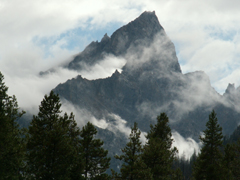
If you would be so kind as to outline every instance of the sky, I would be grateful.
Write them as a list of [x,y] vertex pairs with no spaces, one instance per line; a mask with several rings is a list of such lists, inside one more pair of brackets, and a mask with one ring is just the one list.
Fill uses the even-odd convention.
[[[62,70],[56,75],[45,79],[39,78],[38,73],[67,62],[80,52],[91,42],[96,40],[100,41],[104,34],[108,33],[109,36],[117,29],[138,17],[143,11],[155,11],[161,24],[169,37],[174,43],[181,68],[183,73],[192,72],[198,70],[203,70],[209,77],[212,85],[219,93],[223,94],[228,84],[233,82],[237,88],[240,84],[239,80],[240,74],[240,37],[239,33],[240,21],[240,2],[237,0],[214,0],[210,1],[204,0],[200,1],[196,0],[130,0],[115,1],[105,0],[94,1],[92,0],[40,0],[36,1],[18,0],[0,0],[0,71],[4,74],[6,83],[9,88],[10,94],[15,94],[19,100],[19,104],[23,106],[28,106],[26,104],[35,104],[31,100],[38,96],[39,100],[59,83],[64,82],[78,74]],[[107,73],[103,73],[103,69],[99,73],[101,77],[109,76],[114,70],[108,66]]]
[[[57,73],[43,77],[39,77],[39,72],[47,70],[65,63],[71,61],[75,55],[81,52],[87,45],[93,41],[100,41],[106,32],[110,36],[117,29],[138,17],[143,11],[155,11],[160,23],[175,46],[178,59],[183,73],[193,72],[199,70],[204,71],[209,77],[212,85],[218,93],[223,94],[229,83],[234,83],[237,88],[240,84],[240,32],[240,0],[200,0],[123,0],[119,1],[105,0],[40,0],[36,1],[22,0],[0,0],[0,70],[5,77],[6,84],[9,88],[9,94],[15,94],[18,100],[19,106],[26,110],[31,110],[36,112],[43,96],[60,83],[64,83],[68,79],[75,77],[78,73],[61,68],[57,69]],[[112,61],[111,56],[107,61],[85,72],[82,72],[84,76],[90,79],[103,78],[111,75],[117,68],[121,68],[124,64],[124,60],[117,63],[111,64]]]

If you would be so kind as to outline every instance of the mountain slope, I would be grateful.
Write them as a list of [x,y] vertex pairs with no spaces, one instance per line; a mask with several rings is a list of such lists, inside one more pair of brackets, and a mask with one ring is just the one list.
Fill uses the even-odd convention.
[[57,86],[54,91],[59,94],[61,98],[71,103],[79,109],[83,109],[96,119],[100,137],[105,141],[105,146],[109,149],[111,156],[118,152],[124,146],[127,135],[130,131],[133,122],[137,122],[140,129],[145,132],[149,130],[149,125],[155,122],[156,117],[162,112],[166,112],[170,119],[170,125],[173,130],[178,131],[183,137],[192,137],[197,141],[200,134],[204,129],[210,112],[215,109],[220,124],[223,128],[224,134],[231,134],[239,122],[239,110],[229,94],[233,92],[229,87],[224,96],[219,95],[211,86],[208,76],[204,72],[200,71],[184,74],[182,74],[181,69],[176,54],[174,45],[168,37],[159,22],[154,12],[144,12],[135,20],[115,31],[110,38],[106,34],[100,42],[93,42],[89,45],[67,65],[64,67],[72,70],[79,71],[83,69],[87,66],[92,66],[104,60],[107,55],[116,58],[124,58],[126,63],[122,69],[122,73],[116,70],[111,77],[103,79],[89,80],[84,78],[80,75],[64,83]]

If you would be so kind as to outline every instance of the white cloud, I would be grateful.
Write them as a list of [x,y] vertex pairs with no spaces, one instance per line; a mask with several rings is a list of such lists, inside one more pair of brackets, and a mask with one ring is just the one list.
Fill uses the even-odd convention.
[[[127,122],[119,116],[115,114],[109,114],[103,119],[98,119],[91,114],[88,110],[79,108],[78,106],[75,106],[71,103],[64,99],[62,99],[62,107],[63,113],[67,112],[69,115],[72,111],[75,116],[75,119],[77,123],[80,127],[84,126],[87,122],[91,122],[92,123],[96,126],[103,129],[106,129],[113,132],[116,136],[117,137],[122,136],[126,136],[124,137],[128,138],[131,132],[131,128],[127,126]],[[190,137],[186,138],[182,137],[178,132],[174,131],[172,133],[173,142],[172,147],[177,147],[179,157],[184,157],[184,158],[189,160],[192,155],[194,152],[199,153],[201,144],[196,142],[191,138]],[[141,134],[140,139],[143,145],[147,142],[146,136],[147,132],[141,132]],[[111,121],[108,120],[111,119]]]
[[[18,0],[0,0],[0,70],[5,76],[6,85],[9,86],[9,94],[15,94],[21,108],[34,113],[38,112],[38,106],[43,98],[44,94],[48,94],[56,85],[76,76],[78,73],[59,68],[56,73],[48,75],[43,78],[38,76],[38,73],[68,61],[94,39],[92,33],[96,33],[100,28],[107,32],[112,26],[112,24],[121,26],[136,18],[143,10],[151,11],[155,10],[160,22],[175,45],[183,73],[190,72],[197,70],[203,70],[209,75],[212,84],[221,94],[226,88],[228,83],[234,83],[239,87],[240,67],[239,54],[240,46],[240,38],[239,34],[240,24],[240,1],[236,0],[214,0],[210,1],[204,0],[171,0],[167,1],[163,0],[152,0],[148,1],[142,0],[125,0],[119,1],[101,0],[97,1],[91,0],[86,1],[82,0],[40,0],[36,1]],[[108,56],[105,61],[99,63],[85,71],[81,72],[84,77],[91,79],[102,78],[110,76],[115,69],[120,69],[126,60]],[[85,110],[73,109],[74,107],[64,103],[62,108],[68,112],[73,111],[80,126],[89,120],[102,129],[112,127],[106,119],[97,119]],[[173,135],[175,141],[174,145],[178,147],[180,154],[184,154],[188,159],[194,150],[199,150],[199,146],[192,138],[185,139],[175,131]],[[130,129],[119,116],[111,114],[117,123],[113,126],[126,136],[130,134]],[[183,97],[191,95],[190,101],[184,101],[185,105],[179,104],[179,107],[191,108],[194,107],[195,103],[204,102],[204,98],[187,93]],[[215,96],[206,90],[202,89],[200,85],[204,85],[205,81],[201,84],[193,84],[208,97]],[[68,47],[74,40],[76,44],[69,48]],[[142,132],[141,142],[146,141]],[[149,104],[143,104],[146,108]],[[76,29],[80,29],[80,31],[75,32]],[[80,33],[85,30],[84,34]],[[159,112],[159,108],[155,111]]]
[[72,111],[73,113],[76,121],[79,127],[85,126],[88,123],[86,122],[90,122],[92,123],[96,126],[100,128],[105,129],[108,127],[108,124],[105,119],[101,119],[99,120],[95,118],[92,114],[92,113],[85,109],[82,109],[77,106],[75,106],[70,102],[64,99],[61,99],[62,107],[62,109],[61,107],[63,113],[67,112],[69,115]]
[[161,23],[170,37],[176,45],[178,52],[178,56],[184,73],[199,70],[205,71],[210,77],[211,82],[218,91],[223,93],[228,83],[224,83],[218,84],[224,76],[228,76],[232,70],[240,66],[235,64],[239,49],[233,39],[238,35],[240,24],[239,11],[236,10],[240,7],[239,1],[235,0],[228,1],[220,0],[215,0],[210,2],[205,0],[201,1],[193,0],[194,1],[185,0],[179,1],[175,0],[167,1],[159,0],[161,1],[151,1],[151,3],[145,2],[146,9],[155,9]]
[[[240,63],[238,63],[240,43],[240,39],[238,34],[240,27],[240,13],[238,10],[240,6],[240,2],[236,0],[224,1],[226,0],[214,0],[210,2],[206,0],[201,1],[193,0],[172,0],[168,1],[162,0],[139,1],[133,0],[114,1],[106,0],[94,1],[58,0],[20,1],[16,0],[6,1],[1,0],[0,5],[0,70],[5,76],[9,90],[12,94],[16,94],[19,101],[25,101],[29,96],[34,97],[43,93],[37,92],[37,88],[50,89],[54,88],[55,83],[45,83],[49,80],[40,80],[35,76],[40,72],[69,60],[73,55],[77,53],[86,45],[93,40],[91,33],[98,32],[97,30],[102,29],[107,31],[112,25],[117,23],[120,26],[136,18],[144,10],[155,11],[160,21],[170,38],[176,45],[179,59],[184,73],[197,70],[204,70],[210,77],[211,82],[218,91],[223,93],[229,82],[239,85],[239,75]],[[75,36],[78,42],[69,50],[67,45],[73,41]],[[82,32],[74,32],[78,29],[87,31],[83,34],[77,34]],[[59,83],[65,81],[65,78],[59,78]],[[29,92],[23,88],[36,89]],[[110,61],[106,61],[105,65],[109,65]],[[43,82],[37,85],[36,81]],[[108,72],[112,72],[110,67]],[[97,76],[87,78],[96,78]]]
[[21,108],[31,113],[35,113],[35,115],[38,111],[38,107],[40,103],[44,97],[44,95],[49,93],[53,88],[59,84],[59,82],[64,82],[68,79],[77,76],[77,72],[71,71],[64,69],[60,68],[58,69],[57,69],[56,73],[50,74],[43,77],[36,75],[29,74],[27,77],[27,75],[23,77],[10,76],[6,76],[5,79],[7,83],[5,84],[10,87],[12,88],[9,88],[9,94],[15,94],[17,98],[20,109]]
[[109,54],[105,56],[103,60],[97,63],[92,66],[89,66],[82,64],[84,67],[85,68],[78,73],[82,75],[82,77],[86,78],[90,80],[96,79],[110,77],[117,69],[120,74],[122,70],[120,69],[125,65],[126,61],[127,60],[121,57],[119,58],[114,56],[110,54]]
[[[111,113],[105,115],[105,117],[101,119],[97,119],[91,112],[85,109],[79,107],[64,99],[61,100],[62,104],[62,109],[63,113],[67,112],[69,115],[72,111],[75,116],[75,119],[78,125],[78,126],[82,127],[82,126],[86,125],[87,122],[90,122],[96,126],[102,129],[106,129],[112,132],[117,136],[115,137],[123,136],[127,139],[129,136],[131,132],[131,128],[127,126],[127,121],[121,118],[119,115]],[[141,132],[140,139],[143,144],[147,143],[146,142],[146,132]]]
[[[80,49],[89,43],[91,39],[91,34],[78,35],[75,29],[79,28],[83,30],[87,30],[92,29],[91,33],[100,28],[104,28],[111,22],[127,22],[136,17],[140,14],[137,7],[134,7],[134,2],[124,1],[113,3],[110,1],[78,1],[72,0],[68,1],[64,0],[54,0],[48,1],[44,0],[36,1],[25,1],[12,0],[10,1],[0,1],[0,71],[4,74],[6,83],[9,88],[9,94],[15,94],[21,107],[26,109],[36,108],[43,96],[58,84],[76,76],[77,73],[59,71],[53,75],[45,76],[45,78],[41,78],[37,75],[40,71],[44,71],[50,68],[71,60],[74,54],[79,53]],[[90,69],[90,73],[82,72],[84,76],[93,79],[98,77],[96,76],[107,77],[111,73],[115,71],[123,61],[117,62],[111,59],[115,58],[109,56],[107,60]],[[76,38],[80,41],[69,50],[67,46]],[[133,4],[132,8],[128,8],[128,3]],[[106,69],[101,67],[107,65]],[[127,12],[128,16],[123,17]],[[108,8],[112,4],[112,8]],[[103,71],[107,72],[103,75]]]
[[189,160],[191,156],[192,156],[194,152],[199,153],[200,149],[200,144],[199,144],[191,138],[190,137],[185,139],[185,138],[182,137],[178,132],[174,131],[173,133],[172,131],[172,136],[174,141],[173,142],[172,146],[175,147],[173,146],[177,147],[178,151],[179,157],[183,157],[188,160]]

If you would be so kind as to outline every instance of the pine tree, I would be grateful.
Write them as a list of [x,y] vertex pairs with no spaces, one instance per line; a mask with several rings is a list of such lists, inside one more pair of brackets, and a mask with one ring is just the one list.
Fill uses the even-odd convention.
[[236,154],[235,150],[236,146],[233,144],[229,144],[228,142],[224,148],[223,166],[223,174],[225,175],[225,179],[231,180],[234,179],[233,176],[233,170],[234,170],[233,166],[233,162]]
[[229,177],[232,177],[232,179],[240,179],[240,170],[239,172],[240,166],[240,140],[239,138],[236,144],[229,145],[230,149],[229,147],[226,151],[228,150],[227,156],[228,155],[226,159],[227,159],[228,164],[226,164],[229,171],[228,171],[230,175]]
[[240,138],[236,143],[230,144],[231,143],[226,144],[226,145],[224,149],[223,167],[223,173],[225,176],[221,179],[232,180],[236,180],[240,179],[240,170],[239,172],[240,166]]
[[153,175],[153,179],[155,180],[162,179],[171,179],[174,173],[175,173],[172,168],[173,162],[175,158],[177,151],[176,147],[172,148],[172,144],[173,140],[172,137],[171,130],[168,124],[169,121],[167,116],[165,113],[161,113],[157,118],[157,124],[153,126],[154,125],[150,125],[150,130],[146,136],[148,141],[145,146],[144,148],[143,159],[147,166],[150,168]]
[[84,175],[85,179],[107,179],[108,175],[104,172],[109,168],[110,162],[110,158],[107,157],[108,151],[103,149],[103,143],[104,142],[99,139],[95,139],[97,132],[96,128],[94,127],[92,123],[88,122],[82,129],[80,133],[81,138],[80,143],[82,150],[83,161],[84,167]]
[[72,112],[70,116],[65,113],[62,117],[60,109],[61,105],[59,96],[55,94],[52,90],[49,96],[45,95],[45,96],[39,107],[39,112],[37,116],[33,116],[33,119],[29,127],[28,141],[27,146],[27,167],[28,177],[36,179],[65,179],[63,180],[72,179],[80,176],[76,176],[81,173],[81,164],[79,156],[80,151],[79,142],[79,137],[80,131],[75,121]]
[[201,151],[195,163],[193,170],[193,175],[196,180],[204,180],[202,179],[211,180],[217,180],[222,179],[223,176],[222,171],[223,173],[222,164],[222,154],[220,150],[221,145],[222,147],[223,140],[222,129],[218,123],[217,119],[216,114],[213,110],[209,116],[209,120],[206,124],[206,126],[207,130],[203,131],[204,135],[199,137],[203,145],[201,149]]
[[152,179],[152,175],[150,170],[143,161],[142,158],[143,147],[142,147],[140,139],[141,131],[138,129],[136,121],[133,127],[132,127],[130,136],[129,137],[129,142],[127,143],[125,148],[121,149],[121,150],[123,154],[119,156],[116,155],[115,158],[123,161],[123,165],[121,166],[120,173],[119,177],[115,177],[115,179],[120,179],[139,180],[139,179],[146,180],[150,180]]
[[10,96],[7,94],[8,88],[3,81],[4,77],[0,71],[0,179],[19,179],[21,176],[21,169],[23,166],[24,151],[25,145],[23,137],[23,131],[19,129],[19,125],[18,125],[17,121],[25,112],[20,112],[18,106],[17,101],[15,96]]

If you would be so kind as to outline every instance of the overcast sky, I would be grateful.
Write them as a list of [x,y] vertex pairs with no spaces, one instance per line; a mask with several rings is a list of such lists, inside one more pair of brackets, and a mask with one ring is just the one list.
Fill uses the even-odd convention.
[[9,88],[9,93],[17,96],[20,106],[34,105],[33,99],[38,99],[39,101],[43,98],[43,94],[47,93],[59,83],[75,76],[77,73],[62,71],[57,75],[44,80],[37,76],[39,72],[70,60],[76,54],[92,41],[100,41],[105,33],[112,34],[116,29],[138,17],[144,11],[155,11],[161,24],[164,28],[166,32],[175,45],[178,57],[183,73],[199,70],[205,71],[210,78],[212,85],[219,93],[223,93],[229,83],[235,83],[235,86],[239,86],[240,70],[240,37],[239,33],[240,25],[240,0],[200,0],[123,0],[119,1],[105,0],[40,0],[36,1],[22,0],[0,0],[0,71],[4,74],[6,83]]

